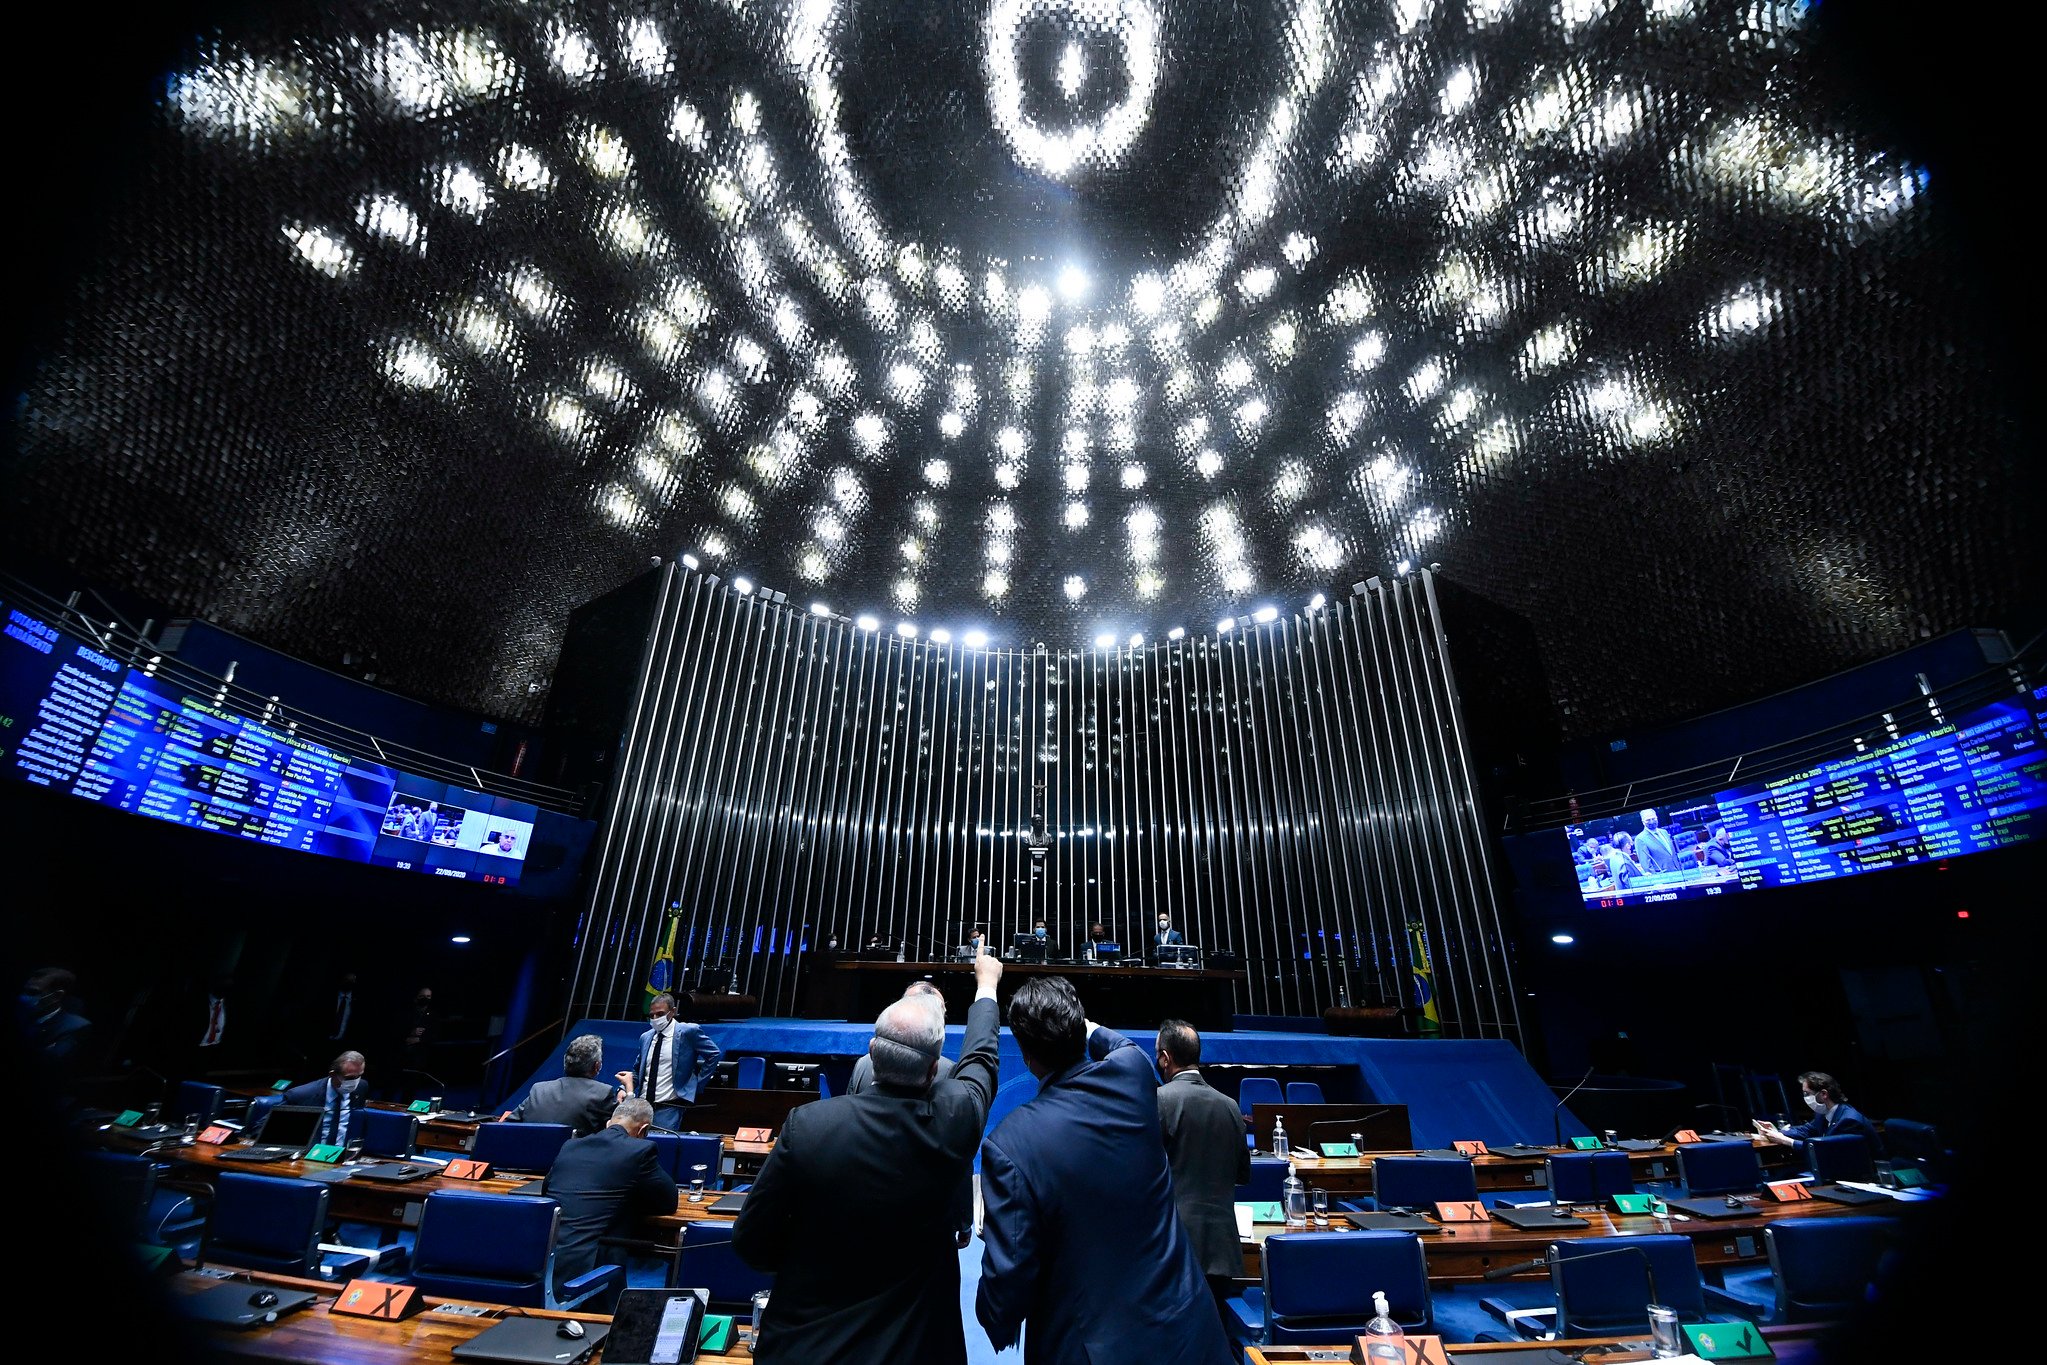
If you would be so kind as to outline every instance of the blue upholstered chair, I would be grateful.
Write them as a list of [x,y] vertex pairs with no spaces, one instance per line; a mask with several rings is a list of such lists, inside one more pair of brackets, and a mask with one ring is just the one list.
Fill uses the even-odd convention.
[[1886,1155],[1900,1162],[1923,1164],[1936,1161],[1946,1154],[1937,1129],[1932,1124],[1910,1119],[1895,1118],[1884,1121],[1882,1128]]
[[220,1112],[223,1101],[223,1090],[219,1085],[194,1081],[182,1081],[172,1090],[162,1107],[160,1115],[162,1121],[169,1124],[189,1123],[206,1124],[212,1121]]
[[696,1173],[692,1168],[700,1163],[705,1166],[706,1189],[720,1188],[723,1153],[722,1138],[717,1134],[690,1134],[678,1135],[649,1133],[648,1137],[656,1146],[659,1162],[685,1191]]
[[417,1151],[418,1116],[407,1112],[366,1107],[357,1111],[357,1131],[360,1136],[362,1153],[367,1156],[402,1160],[413,1157]]
[[601,1265],[567,1283],[559,1296],[553,1290],[554,1256],[561,1208],[553,1199],[446,1190],[427,1195],[415,1243],[411,1281],[429,1295],[530,1307],[572,1309],[599,1295],[611,1296],[624,1284],[623,1266]]
[[1373,1315],[1373,1291],[1385,1291],[1393,1317],[1410,1333],[1433,1331],[1426,1261],[1419,1237],[1413,1233],[1370,1231],[1366,1232],[1274,1234],[1263,1243],[1261,1284],[1228,1301],[1227,1314],[1233,1334],[1241,1341],[1268,1344],[1324,1342],[1358,1335]]
[[1325,1102],[1321,1088],[1318,1083],[1310,1081],[1288,1081],[1285,1087],[1285,1102],[1290,1105],[1295,1104],[1321,1104]]
[[1805,1140],[1804,1144],[1809,1167],[1816,1181],[1823,1183],[1846,1181],[1874,1182],[1876,1176],[1875,1156],[1868,1139],[1858,1134],[1842,1134]]
[[1374,1160],[1372,1168],[1375,1203],[1380,1210],[1400,1207],[1430,1210],[1438,1202],[1478,1201],[1479,1197],[1474,1169],[1470,1161],[1460,1157],[1380,1156]]
[[217,1179],[210,1214],[199,1246],[198,1263],[303,1277],[352,1278],[370,1265],[370,1257],[339,1248],[330,1258],[320,1241],[328,1217],[329,1186],[316,1182],[224,1170]]
[[682,1225],[682,1243],[671,1264],[669,1287],[707,1288],[713,1310],[745,1310],[755,1292],[773,1287],[773,1274],[753,1269],[740,1259],[731,1244],[734,1223],[710,1220],[694,1220]]
[[495,1168],[540,1173],[550,1170],[556,1157],[573,1134],[570,1125],[516,1122],[488,1122],[478,1125],[470,1156]]
[[1249,1181],[1235,1188],[1234,1198],[1235,1202],[1276,1202],[1282,1200],[1285,1179],[1289,1169],[1289,1162],[1275,1158],[1254,1156],[1250,1162],[1251,1172]]
[[1610,1195],[1635,1192],[1635,1185],[1628,1157],[1625,1152],[1594,1152],[1555,1154],[1547,1159],[1548,1182],[1556,1200],[1565,1203],[1585,1203],[1602,1201]]
[[[1620,1237],[1588,1237],[1553,1243],[1550,1250],[1552,1288],[1557,1298],[1558,1334],[1567,1338],[1648,1333],[1647,1307],[1650,1297],[1643,1256],[1653,1269],[1657,1301],[1677,1311],[1681,1322],[1699,1322],[1708,1318],[1702,1280],[1691,1239],[1676,1235],[1643,1235]],[[1631,1248],[1643,1254],[1594,1255],[1619,1248]]]
[[1842,1216],[1791,1219],[1770,1224],[1764,1231],[1775,1297],[1773,1322],[1794,1323],[1839,1319],[1865,1300],[1884,1254],[1894,1246],[1898,1228],[1892,1219],[1870,1216]]
[[[1246,1121],[1250,1120],[1255,1104],[1276,1105],[1283,1103],[1282,1092],[1278,1081],[1270,1077],[1247,1076],[1241,1080],[1238,1099],[1240,1111]],[[1257,1134],[1259,1140],[1265,1140],[1269,1135]]]
[[1762,1169],[1758,1154],[1750,1142],[1730,1141],[1680,1145],[1677,1150],[1680,1178],[1689,1196],[1754,1192],[1762,1182]]
[[83,1154],[94,1190],[100,1195],[100,1205],[116,1222],[120,1237],[176,1248],[199,1236],[204,1227],[203,1200],[210,1200],[210,1190],[196,1184],[183,1188],[163,1186],[156,1164],[141,1155],[92,1149]]
[[741,1089],[762,1089],[764,1085],[766,1061],[764,1057],[743,1055],[736,1058],[735,1086]]

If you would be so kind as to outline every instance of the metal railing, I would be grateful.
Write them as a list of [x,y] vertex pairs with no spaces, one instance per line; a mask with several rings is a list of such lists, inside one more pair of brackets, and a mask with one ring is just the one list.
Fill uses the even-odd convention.
[[1918,693],[1893,705],[1787,740],[1653,776],[1584,791],[1573,791],[1529,802],[1506,820],[1503,833],[1523,833],[1563,827],[1648,806],[1663,806],[1713,794],[1741,784],[1765,781],[1887,745],[1909,734],[1935,729],[1990,702],[2031,695],[2047,650],[2047,635],[2035,635],[2005,661],[1935,690],[1921,674]]
[[109,619],[99,621],[85,611],[82,592],[61,601],[6,572],[0,570],[0,593],[18,608],[91,641],[94,647],[121,663],[213,707],[247,718],[289,737],[307,741],[392,768],[579,817],[584,815],[588,794],[523,779],[432,753],[285,704],[279,696],[262,694],[234,684],[232,663],[226,678],[203,670],[166,653],[147,637],[154,621],[137,628],[102,603]]

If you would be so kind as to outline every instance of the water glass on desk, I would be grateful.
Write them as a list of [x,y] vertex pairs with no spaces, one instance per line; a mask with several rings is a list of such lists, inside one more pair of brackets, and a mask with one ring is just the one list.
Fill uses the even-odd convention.
[[1651,1353],[1654,1358],[1674,1358],[1685,1353],[1679,1326],[1679,1315],[1674,1308],[1658,1304],[1649,1304],[1647,1310],[1651,1334]]
[[694,1203],[703,1202],[706,1179],[707,1164],[699,1163],[692,1166],[693,1175],[690,1182],[690,1190],[688,1201]]
[[1313,1212],[1313,1222],[1316,1226],[1325,1227],[1329,1226],[1329,1193],[1325,1188],[1313,1188],[1310,1195]]
[[750,1350],[757,1346],[765,1315],[770,1299],[770,1291],[762,1290],[752,1294],[752,1312],[748,1342]]

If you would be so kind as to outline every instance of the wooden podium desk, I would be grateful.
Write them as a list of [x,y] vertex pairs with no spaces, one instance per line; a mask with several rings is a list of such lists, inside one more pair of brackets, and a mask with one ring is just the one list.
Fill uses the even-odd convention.
[[[1417,1156],[1416,1150],[1364,1152],[1357,1158],[1320,1158],[1297,1153],[1289,1159],[1296,1175],[1306,1184],[1342,1197],[1372,1194],[1371,1167],[1377,1156]],[[1489,1154],[1471,1159],[1478,1189],[1482,1193],[1534,1192],[1548,1188],[1544,1157],[1511,1158]],[[1627,1151],[1632,1175],[1638,1183],[1678,1179],[1677,1144],[1663,1143],[1653,1150]],[[1798,1149],[1755,1139],[1753,1144],[1766,1168],[1797,1164]]]
[[[1581,1212],[1585,1227],[1523,1230],[1493,1218],[1484,1223],[1456,1223],[1420,1236],[1431,1282],[1465,1283],[1482,1281],[1489,1271],[1543,1257],[1550,1243],[1594,1237],[1651,1233],[1685,1235],[1693,1241],[1697,1263],[1706,1270],[1767,1259],[1762,1230],[1773,1221],[1854,1215],[1907,1216],[1912,1205],[1894,1200],[1856,1206],[1813,1200],[1788,1204],[1752,1203],[1740,1217],[1716,1220]],[[1244,1242],[1244,1278],[1261,1279],[1261,1245],[1267,1236],[1288,1231],[1283,1225],[1258,1225]],[[1348,1218],[1332,1212],[1328,1226],[1308,1228],[1309,1234],[1355,1230]],[[1541,1278],[1547,1271],[1539,1268],[1522,1271],[1519,1278]]]
[[[1064,977],[1076,989],[1091,1018],[1123,1020],[1185,1019],[1202,1032],[1227,1032],[1234,1026],[1234,985],[1244,979],[1244,972],[1170,967],[1128,967],[1083,963],[1006,963],[997,998],[1004,1006],[1023,981],[1040,976]],[[911,981],[928,977],[938,986],[952,1018],[963,1017],[976,993],[971,962],[902,962],[841,959],[815,977],[806,1014],[869,1024]]]
[[[247,1284],[253,1292],[260,1287],[309,1291],[320,1297],[313,1303],[282,1316],[277,1322],[244,1329],[195,1326],[200,1338],[221,1352],[303,1365],[437,1365],[452,1361],[452,1350],[508,1317],[523,1316],[557,1320],[572,1318],[587,1324],[609,1324],[608,1315],[476,1304],[465,1305],[485,1310],[484,1316],[435,1312],[436,1304],[464,1305],[462,1300],[425,1298],[426,1310],[396,1323],[331,1313],[331,1308],[342,1287],[333,1283],[260,1273],[238,1273],[227,1281],[187,1270],[170,1279],[172,1295],[197,1293],[227,1282]],[[730,1352],[698,1354],[701,1365],[747,1365],[753,1358],[747,1346],[737,1343]],[[602,1362],[602,1349],[592,1360]]]
[[[1652,1360],[1647,1336],[1608,1337],[1500,1342],[1448,1342],[1444,1347],[1458,1359],[1481,1355],[1497,1359],[1500,1365],[1546,1358],[1545,1353],[1552,1350],[1598,1365]],[[1352,1342],[1335,1341],[1295,1345],[1247,1345],[1245,1352],[1246,1365],[1318,1365],[1350,1362]],[[1760,1327],[1760,1334],[1769,1342],[1777,1360],[1785,1365],[1798,1365],[1820,1359],[1821,1342],[1832,1327],[1824,1322]]]

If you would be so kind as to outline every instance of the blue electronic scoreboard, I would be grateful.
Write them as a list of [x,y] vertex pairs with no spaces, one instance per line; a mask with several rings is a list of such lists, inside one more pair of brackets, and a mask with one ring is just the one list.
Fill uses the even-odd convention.
[[1786,776],[1715,793],[1712,798],[1647,809],[1574,827],[1566,833],[1582,897],[1592,907],[1619,907],[1823,880],[2029,842],[2047,830],[2047,687],[2023,696],[1986,705],[1937,728],[1903,735],[1882,746]]
[[100,652],[87,642],[1,601],[6,618],[0,646],[0,775],[159,820],[298,851],[493,885],[517,885],[538,816],[537,807],[435,781],[347,754],[232,712]]

